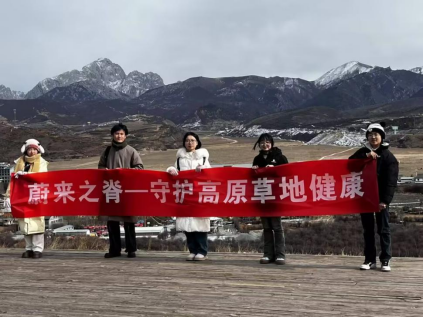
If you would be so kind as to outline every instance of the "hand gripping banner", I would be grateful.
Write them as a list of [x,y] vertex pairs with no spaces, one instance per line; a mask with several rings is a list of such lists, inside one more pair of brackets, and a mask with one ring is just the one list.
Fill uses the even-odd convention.
[[165,172],[145,170],[122,169],[110,170],[67,170],[21,175],[18,179],[12,178],[11,187],[12,214],[16,218],[43,216],[170,216],[216,217],[243,216],[305,216],[346,214],[377,211],[379,202],[376,172],[376,160],[327,160],[292,163],[281,166],[257,169],[228,167],[205,169],[198,173],[193,170],[181,172],[175,178]]

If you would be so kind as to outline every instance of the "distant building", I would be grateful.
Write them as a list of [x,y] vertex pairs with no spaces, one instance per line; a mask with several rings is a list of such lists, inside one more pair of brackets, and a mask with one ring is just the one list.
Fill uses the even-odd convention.
[[414,179],[414,183],[421,184],[423,184],[423,174],[417,174],[417,175]]
[[6,190],[10,182],[11,174],[14,170],[14,166],[4,162],[0,162],[0,186],[0,193],[4,193]]
[[409,177],[399,176],[398,181],[397,183],[400,184],[405,184],[414,183],[414,177]]
[[53,216],[49,217],[45,217],[45,222],[46,228],[51,229],[56,228],[58,224],[59,225],[63,225],[64,224],[64,220],[62,216]]

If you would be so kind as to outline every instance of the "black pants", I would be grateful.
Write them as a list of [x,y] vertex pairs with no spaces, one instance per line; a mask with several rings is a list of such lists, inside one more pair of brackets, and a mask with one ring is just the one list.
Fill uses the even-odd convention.
[[364,250],[365,260],[368,262],[376,262],[375,231],[375,220],[377,224],[377,232],[380,236],[380,240],[381,252],[379,257],[380,261],[389,261],[391,258],[391,240],[389,220],[389,208],[387,208],[375,213],[365,213],[361,214],[361,219],[364,231],[364,244],[365,242]]
[[[121,244],[120,225],[120,221],[108,221],[107,226],[109,234],[109,239],[110,245],[109,252],[112,254],[117,254],[121,253]],[[130,222],[124,222],[126,252],[130,253],[137,251],[136,245],[135,224]]]
[[278,258],[285,258],[285,241],[283,228],[281,222],[281,217],[261,217],[263,227],[264,241],[264,257],[268,257],[272,261]]
[[208,249],[207,232],[184,232],[187,238],[187,245],[189,250],[191,254],[201,254],[205,256],[207,255]]

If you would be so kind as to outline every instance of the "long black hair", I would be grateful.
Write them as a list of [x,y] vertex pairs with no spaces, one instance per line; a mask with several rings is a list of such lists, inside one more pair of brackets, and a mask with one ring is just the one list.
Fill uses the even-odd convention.
[[197,143],[197,145],[195,149],[197,150],[197,149],[201,148],[202,144],[199,137],[196,133],[192,132],[188,132],[184,135],[183,140],[183,146],[185,149],[185,143],[186,139],[188,136],[192,136],[196,139]]
[[268,133],[264,133],[260,135],[258,139],[254,145],[253,150],[255,150],[258,145],[263,141],[267,141],[271,142],[271,148],[275,147],[274,146],[274,141],[272,136]]

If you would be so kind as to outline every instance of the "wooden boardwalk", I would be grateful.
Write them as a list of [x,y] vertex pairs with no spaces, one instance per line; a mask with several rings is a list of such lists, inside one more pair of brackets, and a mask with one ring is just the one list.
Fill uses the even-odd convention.
[[43,259],[37,260],[20,258],[22,250],[0,249],[0,316],[228,316],[232,317],[241,316],[423,316],[423,258],[395,258],[392,263],[392,272],[384,273],[378,270],[360,271],[357,267],[362,263],[363,257],[296,255],[289,255],[285,266],[258,264],[259,254],[212,253],[206,262],[185,262],[185,254],[178,252],[138,252],[137,258],[104,259],[101,252],[57,251],[46,251]]

